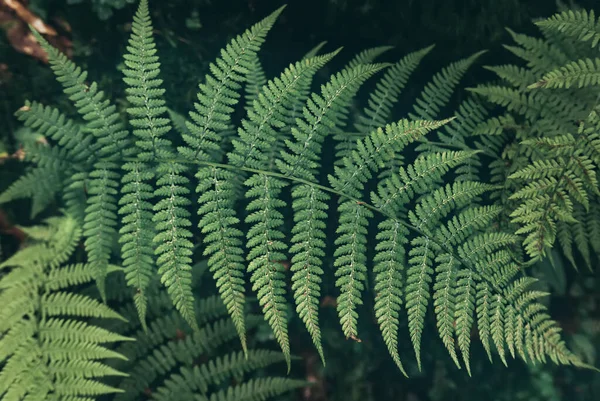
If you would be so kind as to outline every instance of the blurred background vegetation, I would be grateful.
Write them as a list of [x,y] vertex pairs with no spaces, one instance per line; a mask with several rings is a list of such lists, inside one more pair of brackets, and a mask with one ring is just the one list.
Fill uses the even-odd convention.
[[[387,45],[395,46],[389,56],[391,60],[431,44],[437,45],[409,82],[406,92],[418,93],[426,81],[443,66],[482,49],[489,50],[480,64],[501,64],[509,62],[501,44],[511,42],[505,27],[524,33],[536,32],[531,19],[549,16],[562,7],[578,7],[600,11],[598,0],[578,0],[576,4],[541,0],[287,0],[288,7],[260,54],[267,76],[271,76],[323,40],[330,50],[344,45],[344,53],[329,68],[336,69],[356,53],[369,47]],[[435,334],[430,334],[422,372],[409,365],[410,380],[401,376],[388,356],[375,324],[364,328],[362,342],[345,341],[338,326],[334,304],[324,299],[322,317],[325,348],[329,350],[327,368],[322,367],[300,320],[291,321],[292,347],[303,359],[294,368],[295,374],[304,376],[316,385],[285,398],[289,400],[322,401],[341,401],[402,400],[413,401],[492,400],[571,401],[600,400],[600,375],[591,372],[551,366],[528,367],[516,361],[507,369],[499,363],[490,364],[481,347],[473,349],[473,379],[455,368]],[[117,103],[125,107],[120,63],[135,6],[133,0],[0,0],[0,165],[0,191],[13,181],[18,172],[19,126],[13,114],[27,98],[59,106],[64,110],[71,110],[36,44],[28,34],[27,23],[40,22],[53,42],[87,71]],[[173,110],[185,113],[210,62],[231,38],[285,2],[272,0],[153,0],[151,6],[168,102]],[[536,266],[534,271],[552,294],[548,301],[554,316],[561,324],[571,347],[591,363],[599,367],[600,325],[600,269],[579,272],[563,267],[558,253],[553,267],[549,261]],[[28,214],[20,213],[18,204],[11,209],[0,209],[0,249],[10,252],[19,246],[22,236],[14,224],[29,224]],[[463,83],[464,88],[492,77],[480,65],[471,71]],[[258,333],[257,341],[265,341],[270,334],[269,329]],[[412,346],[408,343],[402,346],[401,354],[412,355]]]

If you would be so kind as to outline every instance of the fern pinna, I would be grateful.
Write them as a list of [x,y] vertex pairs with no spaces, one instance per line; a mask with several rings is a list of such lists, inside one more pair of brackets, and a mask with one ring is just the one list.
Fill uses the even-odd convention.
[[[165,106],[147,1],[142,0],[135,16],[124,69],[132,133],[128,132],[95,83],[85,84],[86,74],[38,36],[63,87],[85,120],[74,121],[54,109],[30,102],[16,113],[24,124],[48,136],[49,145],[36,144],[26,148],[26,156],[38,166],[10,187],[1,201],[32,195],[31,182],[42,166],[60,162],[61,181],[53,191],[60,192],[69,213],[82,219],[88,254],[101,290],[108,262],[120,256],[141,322],[145,322],[149,303],[147,287],[156,270],[180,316],[198,331],[191,281],[196,232],[200,235],[200,247],[246,353],[245,272],[289,366],[290,358],[285,260],[291,259],[291,289],[298,316],[304,323],[324,361],[318,309],[323,277],[332,272],[336,278],[338,315],[345,336],[359,341],[358,320],[367,282],[374,279],[375,315],[385,342],[399,369],[405,372],[397,347],[402,308],[406,311],[410,337],[420,366],[421,340],[429,307],[432,303],[439,335],[456,365],[469,367],[471,332],[476,324],[481,342],[491,358],[494,351],[506,364],[507,354],[527,360],[585,365],[567,349],[560,336],[560,329],[537,299],[544,294],[528,288],[536,281],[524,275],[515,248],[519,237],[497,229],[498,206],[484,204],[499,186],[482,182],[477,175],[482,150],[472,149],[464,139],[469,128],[486,119],[486,109],[469,97],[451,119],[441,115],[462,75],[479,58],[479,53],[444,68],[425,88],[407,118],[390,122],[391,111],[406,80],[431,48],[415,52],[395,64],[373,62],[388,48],[369,49],[355,57],[315,92],[309,92],[316,72],[340,52],[318,55],[320,46],[264,84],[257,53],[282,9],[276,11],[234,39],[222,51],[199,87],[198,99],[183,125],[172,122]],[[352,102],[365,81],[385,71],[356,126],[358,133],[349,129]],[[337,151],[333,170],[322,163],[328,135],[333,137]],[[232,114],[241,99],[246,86],[246,116],[237,124]],[[86,142],[85,158],[74,155],[83,138]],[[121,246],[120,252],[108,246],[116,236]],[[334,227],[336,236],[329,242],[325,229]],[[438,131],[439,142],[427,138],[431,131]],[[405,160],[416,151],[415,160]]]

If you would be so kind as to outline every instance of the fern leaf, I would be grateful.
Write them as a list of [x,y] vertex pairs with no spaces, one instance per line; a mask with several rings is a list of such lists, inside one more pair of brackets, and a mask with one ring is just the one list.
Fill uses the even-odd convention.
[[96,278],[101,294],[105,294],[104,280],[106,275],[112,246],[112,240],[117,234],[116,228],[117,190],[119,176],[116,172],[119,158],[129,154],[128,134],[120,122],[116,109],[104,96],[103,92],[99,91],[96,83],[86,84],[87,73],[83,71],[64,55],[54,48],[40,35],[34,31],[34,35],[48,55],[50,65],[60,83],[79,113],[87,123],[87,126],[98,143],[98,154],[103,158],[93,164],[93,171],[89,174],[88,189],[89,194],[84,225],[85,244],[89,259],[96,272]]
[[470,357],[469,351],[471,339],[471,332],[474,320],[473,315],[475,311],[475,293],[476,289],[475,278],[475,273],[467,269],[463,269],[457,273],[456,290],[456,304],[457,306],[455,314],[456,324],[456,332],[459,348],[469,375],[471,375],[471,371],[469,359]]
[[[198,96],[199,103],[195,103],[195,111],[190,112],[191,122],[186,122],[189,132],[181,134],[188,147],[178,147],[179,152],[185,157],[209,161],[213,160],[211,153],[220,146],[217,133],[227,129],[234,105],[238,102],[240,95],[238,91],[242,82],[248,79],[247,74],[256,62],[256,54],[281,11],[282,7],[234,39],[230,43],[221,53],[221,58],[211,65],[211,74],[207,75],[204,83],[200,85]],[[196,175],[199,184],[195,191],[204,193],[199,199],[200,226],[205,236],[205,254],[210,256],[209,266],[217,282],[218,287],[236,326],[244,350],[246,350],[245,330],[243,316],[244,294],[242,282],[243,260],[240,250],[242,233],[235,226],[239,221],[233,210],[236,188],[236,182],[233,173],[210,167],[200,168]],[[252,105],[257,106],[257,98]],[[253,107],[248,112],[253,113]]]
[[[170,400],[174,397],[186,401],[191,401],[199,397],[208,398],[217,396],[221,389],[234,388],[230,382],[233,378],[239,383],[247,382],[247,375],[279,363],[285,360],[283,353],[259,349],[240,352],[235,351],[224,353],[217,351],[227,345],[238,336],[237,330],[231,319],[227,317],[228,311],[219,296],[211,297],[197,300],[195,308],[199,315],[199,330],[191,331],[185,326],[180,314],[175,311],[164,291],[160,288],[148,302],[148,330],[141,332],[139,321],[129,325],[119,325],[120,332],[125,335],[135,335],[139,340],[134,343],[125,343],[117,349],[123,355],[128,357],[127,361],[119,361],[119,366],[130,372],[130,376],[122,379],[119,386],[124,392],[115,396],[115,401],[127,401],[149,396],[156,400]],[[248,329],[256,328],[262,320],[261,316],[249,315],[247,319]],[[130,303],[123,307],[123,317],[134,317],[138,313]],[[267,386],[264,391],[274,391]]]
[[[107,365],[103,359],[124,357],[120,354],[102,345],[131,339],[90,324],[86,317],[123,319],[120,315],[94,299],[67,291],[54,292],[48,282],[52,274],[62,274],[62,262],[73,253],[74,248],[70,243],[79,241],[82,231],[71,217],[62,217],[51,222],[51,236],[20,251],[2,266],[11,270],[0,279],[0,299],[3,303],[0,324],[0,397],[7,400],[24,398],[43,401],[52,398],[85,398],[120,392],[117,388],[102,383],[102,379],[112,376],[125,376],[121,372]],[[82,266],[89,282],[94,274],[93,267],[89,265]],[[14,283],[13,277],[19,277],[20,284]],[[20,252],[27,253],[26,257],[19,257]],[[28,248],[33,248],[35,253],[28,252]],[[7,280],[13,282],[7,286]]]
[[551,69],[557,68],[567,63],[569,59],[562,49],[557,46],[551,44],[544,40],[530,36],[516,33],[508,28],[508,31],[513,39],[521,47],[504,45],[506,49],[527,62],[527,66],[533,75],[537,77],[547,72]]
[[580,88],[596,85],[600,85],[600,58],[592,59],[586,58],[569,63],[559,69],[551,71],[546,74],[537,82],[530,85],[529,89],[538,88],[569,88],[575,84]]
[[383,76],[370,96],[369,105],[364,111],[364,116],[360,116],[357,122],[356,127],[358,131],[367,134],[379,127],[385,126],[389,121],[393,105],[396,103],[402,90],[405,86],[415,69],[419,66],[424,57],[428,55],[435,46],[430,46],[408,54],[395,64],[388,68]]
[[[146,0],[142,0],[134,17],[128,51],[124,57],[127,68],[123,70],[127,96],[130,106],[127,110],[136,140],[137,161],[124,164],[123,169],[128,172],[123,176],[123,183],[120,213],[125,215],[120,239],[128,284],[137,290],[134,297],[140,319],[144,323],[147,302],[146,289],[154,272],[154,253],[159,256],[156,261],[161,277],[179,310],[192,327],[196,324],[191,289],[190,257],[192,244],[187,238],[192,234],[186,227],[190,225],[188,212],[181,207],[190,203],[182,195],[187,193],[185,186],[189,181],[181,172],[182,166],[159,161],[155,171],[151,161],[156,158],[166,160],[174,157],[171,141],[165,137],[172,129],[163,97],[162,81],[159,77],[160,65],[152,34],[152,25]],[[159,199],[153,208],[150,201],[154,196]],[[156,178],[156,189],[150,184]],[[155,251],[153,242],[160,244]]]
[[247,234],[247,243],[249,250],[247,258],[249,263],[247,270],[252,274],[250,278],[266,319],[269,322],[286,358],[289,371],[291,358],[287,326],[287,306],[285,300],[285,293],[284,268],[281,262],[287,259],[286,252],[287,246],[283,241],[284,235],[280,230],[283,220],[283,216],[279,209],[286,205],[280,198],[281,189],[287,184],[283,181],[263,174],[255,174],[244,183],[249,187],[245,197],[251,200],[246,209],[249,213],[245,222],[252,224]]
[[377,253],[373,259],[375,278],[375,313],[386,345],[395,363],[405,376],[407,375],[398,353],[398,337],[399,313],[402,302],[403,291],[402,274],[404,267],[404,245],[407,241],[408,232],[404,226],[392,219],[386,219],[378,225],[379,232],[376,238],[378,242],[375,249]]
[[452,255],[442,255],[436,259],[438,265],[435,270],[436,276],[436,281],[433,287],[434,293],[433,297],[434,301],[433,305],[436,313],[438,330],[443,343],[457,367],[460,368],[460,364],[455,349],[454,329],[457,300],[457,295],[455,289],[455,285],[458,274],[457,263],[455,259]]
[[252,58],[264,41],[267,34],[284,7],[280,8],[231,41],[221,53],[221,58],[210,65],[211,73],[206,75],[205,83],[199,85],[198,102],[194,104],[195,110],[190,112],[191,122],[185,122],[191,134],[183,134],[182,136],[188,147],[178,147],[179,151],[184,157],[203,160],[210,160],[209,150],[214,149],[219,141],[217,132],[226,129],[233,109],[241,94],[237,92],[241,83],[246,79],[244,74],[252,67]]
[[596,47],[600,41],[600,20],[596,20],[595,14],[593,10],[588,11],[584,10],[570,10],[555,15],[549,18],[536,22],[538,26],[560,32],[564,35],[575,38],[579,41],[586,42],[591,41],[591,47]]
[[316,56],[317,56],[320,51],[327,43],[327,41],[322,41],[309,50],[303,57],[303,59],[312,58]]
[[376,46],[378,47],[368,48],[356,54],[348,63],[345,68],[350,69],[354,68],[362,64],[370,64],[374,62],[379,56],[392,49],[392,46]]
[[61,170],[55,165],[54,168],[46,168],[36,167],[20,177],[7,188],[0,196],[0,204],[10,202],[18,199],[29,198],[33,198],[33,204],[31,214],[33,218],[50,203],[55,198],[57,193],[60,189],[61,183],[63,179]]

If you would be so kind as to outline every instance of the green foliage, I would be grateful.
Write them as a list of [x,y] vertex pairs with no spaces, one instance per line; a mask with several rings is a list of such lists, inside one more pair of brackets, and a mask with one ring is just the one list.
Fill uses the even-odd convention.
[[[130,124],[134,127],[133,134],[136,138],[137,160],[123,165],[123,169],[128,172],[122,179],[124,196],[121,200],[122,207],[120,211],[127,223],[121,230],[120,241],[123,245],[124,265],[128,274],[129,284],[136,288],[136,305],[143,318],[147,302],[145,291],[156,264],[161,278],[176,306],[187,320],[194,326],[193,297],[190,286],[191,280],[190,270],[192,242],[188,239],[192,234],[187,228],[190,222],[185,219],[190,215],[183,207],[190,203],[184,196],[189,192],[186,186],[189,181],[179,174],[185,168],[179,164],[153,163],[153,158],[172,159],[175,154],[170,140],[164,136],[172,130],[166,111],[161,80],[157,78],[160,73],[158,60],[152,35],[152,28],[146,3],[141,3],[133,21],[131,38],[125,60],[124,80],[128,86],[127,91],[130,106],[127,110],[131,117]],[[154,196],[158,200],[154,205],[149,202]],[[157,254],[156,261],[151,253]]]
[[[148,292],[157,266],[160,279],[179,315],[168,315],[186,322],[192,329],[187,338],[210,343],[196,319],[198,305],[192,289],[192,263],[202,252],[249,362],[255,355],[247,349],[246,329],[251,322],[245,311],[245,272],[289,368],[291,363],[285,261],[291,259],[292,289],[297,314],[303,321],[321,358],[325,359],[318,313],[323,277],[330,272],[336,277],[337,311],[344,337],[360,341],[359,318],[367,285],[372,281],[375,316],[387,348],[399,369],[406,374],[398,349],[401,309],[405,309],[410,340],[421,368],[421,347],[428,309],[433,309],[439,336],[455,364],[470,371],[471,333],[475,330],[490,359],[495,352],[505,365],[509,356],[531,363],[542,362],[588,366],[566,348],[558,327],[538,298],[546,294],[531,287],[536,280],[524,274],[518,251],[519,235],[496,224],[503,205],[488,202],[503,187],[485,182],[478,173],[482,155],[499,144],[484,137],[482,149],[476,149],[466,140],[478,123],[490,128],[498,119],[484,125],[489,111],[469,96],[455,112],[446,109],[461,78],[482,53],[478,53],[443,68],[422,91],[408,117],[391,122],[391,111],[406,80],[431,48],[422,49],[393,64],[373,62],[387,47],[368,49],[358,54],[315,92],[310,92],[315,74],[340,51],[318,55],[319,47],[266,82],[256,55],[281,11],[282,7],[229,42],[199,85],[197,99],[183,126],[171,118],[165,104],[147,2],[142,0],[135,16],[125,62],[129,119],[119,116],[95,83],[85,84],[86,73],[37,36],[48,53],[53,70],[84,121],[75,123],[51,109],[30,102],[16,114],[27,126],[47,133],[51,143],[26,156],[40,170],[47,155],[68,154],[85,138],[87,155],[81,159],[57,158],[65,164],[56,170],[65,176],[53,186],[84,226],[86,252],[103,298],[107,297],[105,278],[110,261],[121,259],[142,329],[152,339],[180,325],[154,325],[153,296]],[[597,119],[589,110],[564,102],[533,114],[524,106],[536,103],[534,97],[509,108],[521,111],[541,130],[556,122],[556,129],[569,126],[574,116]],[[199,352],[172,342],[140,367],[139,380],[174,368],[171,357]],[[350,109],[365,81],[384,73],[361,116],[354,120]],[[162,386],[167,392],[184,382],[204,392],[204,375],[188,368]],[[40,191],[23,178],[0,197],[5,202]],[[337,151],[332,169],[323,162],[332,138]],[[258,382],[228,393],[232,397],[263,389]],[[506,67],[504,74],[522,80],[517,87],[529,85],[518,70]],[[489,93],[500,98],[514,89],[489,87]],[[272,380],[273,389],[297,384]],[[591,146],[578,159],[596,157]],[[246,112],[240,122],[235,121],[235,110]],[[222,362],[223,369],[244,363]],[[353,122],[359,134],[346,129]],[[428,139],[436,131],[439,142]]]
[[[305,381],[284,377],[256,375],[272,365],[284,363],[285,357],[281,352],[256,348],[244,351],[238,351],[232,341],[237,338],[237,330],[219,296],[213,296],[194,300],[198,330],[192,330],[189,325],[174,308],[166,291],[158,286],[155,279],[148,287],[147,327],[143,328],[138,318],[138,308],[131,302],[125,302],[119,309],[122,315],[129,320],[127,324],[115,324],[111,328],[138,341],[120,345],[117,351],[125,356],[127,360],[115,361],[115,367],[130,374],[122,378],[117,386],[124,391],[114,397],[114,401],[153,400],[179,400],[212,399],[234,400],[243,399],[267,399],[305,385]],[[114,297],[119,298],[125,289],[125,282],[116,277],[111,282]],[[261,316],[249,315],[247,319],[247,329],[256,328],[262,321]],[[194,273],[201,277],[202,272],[194,268]]]
[[[282,353],[264,349],[253,349],[246,352],[219,353],[219,348],[236,337],[236,329],[219,297],[209,297],[194,302],[199,315],[194,317],[198,330],[193,331],[173,305],[166,291],[158,289],[156,279],[147,284],[147,290],[151,295],[147,308],[148,323],[139,320],[137,300],[127,302],[116,311],[95,299],[96,287],[87,285],[93,280],[93,269],[89,263],[68,263],[83,234],[76,220],[68,216],[48,218],[45,225],[23,228],[31,242],[0,265],[0,300],[2,304],[0,331],[0,396],[2,400],[27,399],[40,400],[91,399],[112,393],[114,401],[146,399],[151,395],[153,400],[195,399],[199,396],[226,400],[249,399],[267,399],[304,385],[304,381],[281,377],[248,377],[253,373],[284,360]],[[120,275],[122,268],[111,265],[107,298],[112,303],[118,303],[126,289],[126,275]],[[249,327],[255,327],[261,321],[260,316],[249,316]],[[238,385],[223,386],[227,380],[236,378]]]
[[31,239],[31,244],[0,264],[0,300],[2,307],[0,314],[0,397],[4,400],[30,399],[37,400],[85,399],[121,391],[117,388],[103,383],[100,379],[110,376],[125,376],[122,372],[109,366],[106,359],[125,357],[109,347],[114,343],[132,339],[91,324],[90,318],[111,319],[124,319],[121,315],[91,297],[76,293],[76,286],[92,281],[93,267],[90,263],[66,264],[79,241],[82,233],[76,221],[68,216],[47,219],[47,225],[23,229]]
[[503,80],[504,84],[480,86],[472,90],[486,97],[490,101],[505,108],[508,113],[500,119],[492,119],[481,132],[495,131],[493,135],[503,131],[509,133],[515,142],[505,142],[505,151],[502,157],[506,167],[495,170],[506,176],[505,189],[511,192],[505,202],[510,213],[510,221],[518,226],[515,232],[524,236],[523,244],[528,255],[535,261],[543,258],[558,239],[566,257],[577,267],[573,249],[574,245],[587,266],[592,266],[590,247],[597,253],[600,249],[600,239],[597,228],[599,224],[597,209],[599,191],[597,177],[599,163],[598,140],[600,133],[598,99],[600,92],[598,88],[600,65],[596,57],[600,24],[593,12],[567,11],[537,23],[543,34],[542,39],[510,32],[518,46],[505,46],[513,53],[527,62],[526,67],[511,65],[487,67]]

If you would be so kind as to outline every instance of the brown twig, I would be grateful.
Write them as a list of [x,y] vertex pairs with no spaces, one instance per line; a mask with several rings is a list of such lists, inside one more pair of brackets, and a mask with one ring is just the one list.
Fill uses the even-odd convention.
[[0,5],[4,5],[10,9],[15,12],[18,17],[27,24],[32,25],[36,30],[42,34],[52,36],[56,36],[57,34],[56,30],[47,24],[43,21],[36,15],[27,8],[21,2],[14,0],[0,0]]
[[54,46],[58,48],[69,57],[71,57],[72,42],[66,37],[58,34],[57,30],[45,22],[38,16],[28,9],[25,2],[14,0],[0,0],[0,26],[5,32],[8,40],[13,48],[18,51],[40,60],[46,63],[48,62],[47,55],[35,38],[29,28],[31,26],[41,34],[46,36],[49,42]]

